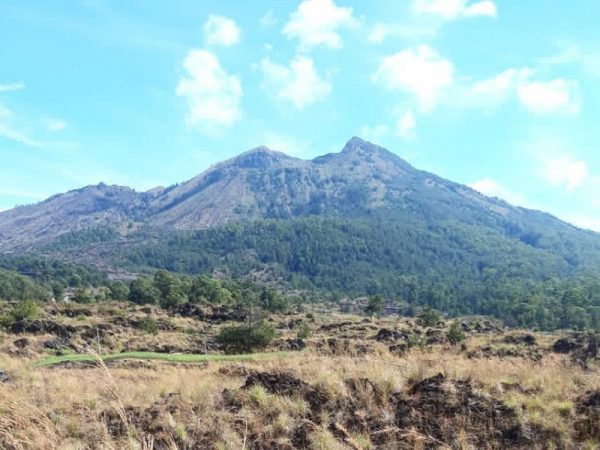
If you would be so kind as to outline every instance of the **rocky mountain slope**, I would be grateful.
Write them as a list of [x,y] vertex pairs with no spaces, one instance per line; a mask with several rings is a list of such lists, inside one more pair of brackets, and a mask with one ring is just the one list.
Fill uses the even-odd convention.
[[[327,154],[310,161],[301,160],[261,147],[251,150],[232,159],[216,165],[191,180],[168,188],[139,193],[127,187],[100,185],[87,187],[52,197],[38,204],[20,207],[0,214],[0,251],[24,250],[50,242],[61,235],[93,228],[109,226],[123,234],[142,226],[182,230],[194,230],[214,227],[230,222],[315,215],[355,217],[375,211],[394,210],[407,217],[419,217],[429,221],[450,219],[492,226],[505,223],[510,232],[524,235],[531,226],[549,227],[567,233],[588,234],[545,214],[514,207],[500,200],[486,197],[469,188],[416,169],[389,151],[357,138],[352,138],[340,153]],[[523,237],[535,240],[536,235]]]

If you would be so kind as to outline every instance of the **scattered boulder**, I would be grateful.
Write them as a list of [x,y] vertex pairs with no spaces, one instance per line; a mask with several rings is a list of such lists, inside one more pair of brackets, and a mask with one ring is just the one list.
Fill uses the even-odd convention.
[[12,383],[12,379],[11,378],[5,371],[1,370],[0,371],[0,383],[5,384]]
[[524,334],[520,334],[516,335],[509,334],[504,337],[503,342],[507,344],[518,345],[522,345],[531,346],[536,344],[535,336],[529,333]]
[[13,345],[17,348],[21,350],[25,349],[26,347],[30,346],[31,342],[30,339],[26,338],[21,338],[14,341],[13,340]]
[[53,334],[60,337],[70,338],[76,331],[75,327],[68,325],[63,325],[51,320],[47,320],[39,319],[40,320],[24,321],[17,321],[12,323],[9,328],[9,331],[14,334],[23,334],[27,333],[32,334]]
[[386,328],[380,329],[375,337],[376,340],[380,342],[395,342],[401,340],[408,340],[409,336],[406,332],[398,332],[398,331]]
[[558,339],[553,345],[552,350],[553,352],[562,354],[566,354],[570,353],[580,346],[578,343],[571,339],[565,338]]

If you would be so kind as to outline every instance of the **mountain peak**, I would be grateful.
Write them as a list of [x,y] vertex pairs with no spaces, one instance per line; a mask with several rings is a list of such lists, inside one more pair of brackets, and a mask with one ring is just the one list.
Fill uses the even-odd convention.
[[359,153],[364,154],[373,153],[384,149],[370,142],[364,140],[358,137],[354,136],[346,143],[341,153]]
[[234,158],[232,161],[236,166],[246,168],[268,168],[282,161],[288,160],[292,160],[293,158],[284,153],[273,150],[263,145],[247,151]]

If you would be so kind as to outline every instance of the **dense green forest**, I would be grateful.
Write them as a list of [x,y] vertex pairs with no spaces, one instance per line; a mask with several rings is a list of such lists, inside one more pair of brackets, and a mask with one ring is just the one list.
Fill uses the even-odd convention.
[[[111,292],[108,297],[161,304],[167,306],[198,299],[196,278],[204,274],[204,284],[213,277],[241,284],[251,282],[277,287],[281,291],[315,293],[322,299],[334,300],[383,295],[387,302],[405,305],[408,314],[415,308],[430,306],[451,315],[482,314],[500,318],[508,325],[548,330],[558,328],[600,328],[600,277],[595,270],[598,250],[585,239],[577,239],[575,234],[522,229],[517,225],[498,224],[493,228],[457,221],[428,222],[391,215],[374,215],[352,218],[313,217],[233,223],[225,226],[193,232],[163,232],[151,229],[143,229],[116,243],[112,239],[119,234],[111,230],[73,233],[62,237],[55,244],[68,256],[69,251],[84,254],[91,243],[103,242],[112,266],[149,275]],[[0,258],[0,268],[13,272],[3,286],[34,280],[37,290],[23,289],[31,295],[44,291],[57,292],[66,287],[113,286],[101,272],[73,264],[53,262],[32,257]],[[160,269],[181,274],[179,288],[168,294],[154,285],[153,273]],[[232,294],[212,300],[241,302],[256,289],[241,290],[230,285],[225,289]],[[9,299],[22,298],[5,286],[0,296]],[[16,272],[29,278],[17,277]]]
[[118,264],[140,269],[161,268],[180,273],[221,273],[234,278],[255,274],[288,289],[316,290],[339,298],[382,294],[391,302],[404,302],[416,306],[430,306],[452,315],[483,314],[498,317],[509,325],[544,329],[600,327],[600,278],[589,263],[591,250],[586,244],[558,235],[520,232],[520,238],[459,222],[442,222],[435,225],[377,218],[367,220],[327,219],[313,217],[287,220],[240,223],[203,231],[173,234],[163,239],[150,240],[148,244],[126,248],[120,254]]

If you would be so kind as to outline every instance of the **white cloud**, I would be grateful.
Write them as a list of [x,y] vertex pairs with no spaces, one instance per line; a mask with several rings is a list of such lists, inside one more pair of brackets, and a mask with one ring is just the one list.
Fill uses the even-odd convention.
[[383,42],[389,33],[388,28],[385,24],[378,23],[373,26],[372,30],[369,34],[367,38],[369,42],[377,44]]
[[564,218],[566,221],[580,228],[595,231],[600,232],[600,217],[596,217],[581,215],[574,214],[572,215],[566,215]]
[[552,66],[570,65],[572,64],[579,65],[588,76],[600,77],[600,50],[598,47],[586,48],[573,44],[564,44],[561,45],[557,54],[549,57],[541,58],[540,62],[545,65]]
[[298,109],[302,109],[311,104],[322,100],[330,94],[332,89],[331,83],[327,80],[324,80],[314,68],[313,60],[304,56],[297,56],[291,61],[289,66],[281,65],[273,62],[269,59],[263,59],[259,65],[264,77],[264,87],[269,91],[273,92],[277,99],[291,102]]
[[403,139],[410,139],[414,137],[414,133],[416,128],[416,120],[414,115],[412,111],[407,111],[398,119],[396,127],[396,134]]
[[311,141],[301,140],[291,136],[274,132],[265,132],[263,139],[264,145],[273,150],[279,151],[295,157],[306,157],[310,153]]
[[464,106],[477,107],[494,107],[502,105],[512,100],[517,100],[524,109],[535,114],[575,114],[579,111],[578,82],[559,78],[548,81],[543,81],[536,79],[536,72],[528,67],[524,68],[510,68],[490,78],[463,85],[458,89],[454,98],[455,102]]
[[203,28],[206,42],[209,45],[216,45],[231,46],[239,42],[241,31],[235,21],[226,17],[215,15],[210,15]]
[[528,203],[524,197],[520,194],[513,192],[494,180],[486,177],[469,185],[471,188],[489,197],[494,197],[502,199],[514,205],[523,206],[527,207]]
[[518,88],[518,96],[521,103],[525,108],[532,112],[539,114],[555,113],[576,114],[579,110],[579,103],[577,99],[577,83],[559,78],[554,80],[545,82],[537,81],[533,81],[522,84]]
[[446,20],[455,20],[460,18],[475,17],[497,17],[497,8],[494,2],[489,0],[485,0],[471,3],[467,0],[415,0],[413,4],[415,12],[419,14],[427,14],[440,16]]
[[491,78],[476,82],[471,86],[469,94],[469,100],[479,103],[483,103],[496,105],[504,103],[509,100],[514,93],[517,87],[531,72],[527,69],[517,69],[511,68]]
[[572,191],[582,186],[587,180],[589,173],[586,161],[577,160],[570,155],[561,155],[563,156],[548,157],[543,160],[543,166],[541,174],[545,180],[554,185],[561,186],[570,191]]
[[260,19],[260,25],[265,28],[269,28],[274,26],[276,25],[278,21],[274,14],[272,10],[268,10]]
[[498,14],[496,4],[492,1],[487,0],[474,3],[468,6],[464,10],[464,15],[468,17],[497,17]]
[[21,81],[17,82],[5,84],[0,84],[0,92],[5,92],[12,91],[21,90],[25,88],[25,83]]
[[382,123],[381,124],[372,126],[368,125],[363,125],[360,129],[359,136],[366,140],[376,142],[383,138],[383,137],[387,135],[388,131],[388,127]]
[[322,45],[334,49],[342,47],[342,39],[338,31],[340,28],[354,26],[357,22],[354,17],[352,8],[338,6],[331,0],[303,0],[298,7],[290,16],[289,20],[283,29],[283,33],[289,38],[297,38],[300,42],[300,48],[305,50],[317,46]]
[[4,123],[0,123],[0,137],[17,142],[26,146],[36,148],[42,147],[42,143],[28,136],[24,133],[14,128],[9,125]]
[[61,119],[51,118],[45,118],[47,119],[43,119],[43,122],[46,127],[48,131],[55,132],[61,131],[65,129],[67,126],[67,122]]
[[408,92],[415,96],[422,112],[428,112],[434,109],[438,102],[439,97],[442,91],[454,83],[454,68],[452,63],[440,56],[432,49],[426,45],[421,45],[415,49],[408,49],[384,58],[371,79],[390,90],[400,90]]
[[221,66],[219,61],[211,52],[204,50],[190,50],[183,63],[185,75],[180,78],[176,91],[177,95],[183,97],[187,100],[189,112],[187,120],[189,125],[200,127],[205,133],[213,133],[220,128],[230,126],[241,117],[240,103],[243,93],[240,80],[237,76],[228,74]]

